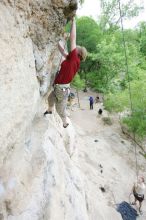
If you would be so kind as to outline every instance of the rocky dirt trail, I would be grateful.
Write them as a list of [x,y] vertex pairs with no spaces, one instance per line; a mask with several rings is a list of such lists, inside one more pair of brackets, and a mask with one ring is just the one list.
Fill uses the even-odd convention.
[[[113,123],[112,125],[105,125],[102,118],[108,116],[108,114],[104,109],[102,117],[98,115],[98,108],[103,107],[101,103],[94,105],[94,110],[89,110],[89,102],[88,100],[91,95],[95,98],[97,94],[90,92],[87,93],[79,92],[81,108],[78,108],[77,105],[74,105],[70,117],[72,121],[78,136],[77,151],[78,149],[78,158],[74,155],[72,159],[83,174],[85,178],[86,202],[90,220],[116,220],[121,219],[121,216],[115,209],[114,203],[120,203],[123,201],[129,202],[129,195],[134,182],[136,179],[135,166],[134,145],[122,134],[118,120],[118,116],[109,115]],[[139,174],[143,174],[146,179],[146,171],[145,173],[146,162],[142,156],[138,153],[138,160]],[[143,206],[143,215],[138,217],[139,220],[146,220],[146,201],[144,201]]]

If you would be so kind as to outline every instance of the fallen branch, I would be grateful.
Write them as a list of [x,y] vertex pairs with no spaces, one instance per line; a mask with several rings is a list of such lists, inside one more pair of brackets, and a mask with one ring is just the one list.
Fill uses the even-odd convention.
[[[121,129],[123,133],[124,134],[128,136],[138,147],[139,145],[139,147],[142,151],[144,154],[145,156],[146,154],[146,152],[143,147],[140,143],[138,143],[136,139],[129,134],[131,133],[127,133],[129,132],[124,130],[122,125],[121,124],[120,122]],[[142,154],[142,153],[141,152],[141,154]]]

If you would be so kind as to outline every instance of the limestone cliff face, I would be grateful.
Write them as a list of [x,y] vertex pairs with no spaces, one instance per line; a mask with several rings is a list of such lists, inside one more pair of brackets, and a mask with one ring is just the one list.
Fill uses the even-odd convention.
[[[0,2],[0,104],[0,219],[31,220],[59,220],[63,219],[70,220],[86,220],[87,216],[84,189],[81,176],[79,172],[72,164],[70,157],[75,148],[75,133],[72,127],[69,128],[68,133],[64,133],[60,119],[56,113],[49,120],[42,118],[44,102],[43,96],[49,86],[58,65],[59,59],[57,47],[57,43],[60,36],[62,36],[67,19],[71,17],[75,12],[77,5],[77,1],[59,0],[4,0]],[[44,85],[44,77],[47,83]]]

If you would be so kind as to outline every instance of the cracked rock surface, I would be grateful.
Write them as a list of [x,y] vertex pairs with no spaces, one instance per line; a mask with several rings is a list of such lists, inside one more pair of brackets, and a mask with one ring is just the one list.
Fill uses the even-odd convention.
[[[61,120],[55,112],[50,120],[43,117],[44,105],[46,101],[43,95],[50,89],[53,78],[59,63],[60,58],[57,46],[58,39],[62,36],[67,19],[71,18],[75,13],[77,6],[77,1],[59,0],[4,0],[0,2],[0,70],[1,68],[0,77],[0,220],[12,219],[20,220],[39,220],[48,219],[52,220],[67,219],[87,219],[86,207],[84,200],[84,192],[82,188],[82,180],[79,172],[72,164],[70,158],[70,154],[75,147],[75,133],[72,127],[69,133],[64,134]],[[56,206],[58,211],[53,212]],[[83,205],[79,206],[81,200]]]

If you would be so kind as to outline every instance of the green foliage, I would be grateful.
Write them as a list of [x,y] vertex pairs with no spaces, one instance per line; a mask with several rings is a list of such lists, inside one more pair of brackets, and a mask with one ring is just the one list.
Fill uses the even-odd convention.
[[[77,19],[77,43],[81,45],[86,47],[89,51],[88,56],[85,62],[81,64],[80,72],[81,78],[85,78],[86,84],[96,91],[105,92],[112,90],[119,89],[123,89],[127,88],[127,80],[125,62],[125,57],[123,45],[123,37],[120,29],[116,27],[114,29],[106,31],[103,33],[98,24],[91,18],[85,17]],[[140,62],[139,53],[138,48],[139,50],[139,45],[137,40],[138,36],[137,31],[126,30],[125,35],[127,54],[128,60],[130,80],[132,80],[137,74],[137,66]]]
[[86,48],[88,52],[92,52],[96,50],[96,46],[98,42],[101,37],[101,33],[99,27],[99,26],[96,22],[96,21],[89,17],[84,16],[86,17],[77,18],[77,43],[78,45],[86,47]]
[[142,36],[140,40],[140,49],[142,53],[146,56],[146,36]]
[[121,19],[129,19],[133,17],[138,16],[139,12],[139,11],[143,9],[144,8],[140,5],[135,4],[133,0],[128,0],[125,5],[125,3],[121,1],[120,4],[121,12],[121,16],[120,14],[119,7],[119,1],[117,0],[100,0],[101,3],[102,13],[100,20],[100,23],[103,30],[106,30],[107,28],[111,28],[116,25],[120,24],[120,16],[123,18]]
[[117,112],[121,112],[127,109],[128,108],[130,108],[129,97],[128,93],[124,92],[122,92],[118,91],[120,92],[109,93],[105,96],[105,100],[104,103],[106,109],[110,112],[114,111]]
[[143,119],[142,116],[143,112],[141,110],[137,111],[139,110],[136,111],[130,116],[123,119],[123,123],[127,124],[128,127],[130,132],[132,132],[138,136],[139,137],[144,138],[146,135],[146,115],[144,115]]
[[[133,132],[140,137],[142,137],[146,136],[146,85],[146,75],[145,71],[139,71],[139,80],[133,80],[130,84],[130,89],[131,93],[130,93],[128,88],[125,90],[121,92],[111,93],[106,96],[105,101],[105,106],[107,110],[112,111],[121,112],[127,109],[129,109],[131,112],[130,116],[124,118],[123,123],[126,123],[128,126],[130,131]],[[130,102],[130,94],[131,94],[131,100]],[[132,108],[131,110],[131,106],[132,104]]]
[[139,39],[140,43],[140,50],[143,54],[144,55],[146,56],[146,22],[141,22],[139,25],[139,35],[140,41]]
[[80,90],[84,88],[85,88],[85,80],[83,80],[81,79],[79,74],[75,74],[77,75],[75,76],[73,81],[71,85],[75,88],[75,89]]
[[[88,56],[85,62],[81,64],[79,75],[77,75],[72,84],[77,89],[83,89],[87,86],[96,91],[102,92],[106,95],[105,102],[105,106],[108,111],[112,111],[121,112],[125,110],[131,111],[131,103],[132,105],[132,113],[128,117],[124,118],[123,123],[126,123],[130,131],[141,137],[146,136],[146,85],[146,44],[146,22],[141,22],[137,29],[130,29],[122,31],[119,26],[120,22],[119,1],[115,0],[102,0],[101,2],[102,14],[98,23],[89,17],[85,17],[77,18],[77,44],[86,47],[88,51]],[[129,0],[126,4],[124,3],[121,4],[121,15],[123,20],[136,16],[142,8],[141,5],[135,5],[133,1]],[[124,48],[123,36],[124,34],[125,46]],[[129,85],[131,90],[131,95],[129,93]],[[131,97],[132,103],[130,101],[130,95]]]

